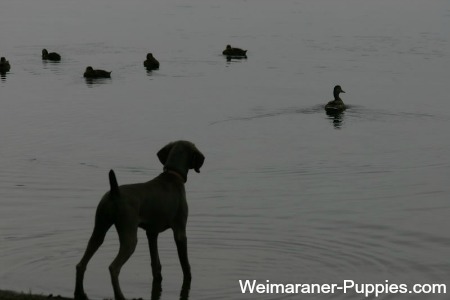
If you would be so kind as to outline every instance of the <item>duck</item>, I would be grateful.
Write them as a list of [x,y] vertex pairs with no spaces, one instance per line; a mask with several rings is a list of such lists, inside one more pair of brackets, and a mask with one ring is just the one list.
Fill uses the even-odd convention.
[[54,52],[48,52],[47,49],[43,49],[42,52],[42,59],[45,60],[55,61],[59,61],[61,60],[61,56],[58,53]]
[[85,71],[83,76],[86,78],[111,78],[111,73],[113,72],[109,72],[104,70],[97,69],[94,69],[90,66],[88,66]]
[[1,57],[0,60],[0,72],[8,72],[10,69],[10,65],[9,61],[7,61],[5,57]]
[[221,53],[223,53],[223,55],[237,57],[246,57],[247,50],[245,50],[238,48],[234,48],[229,45],[227,45],[225,50]]
[[343,112],[346,108],[346,107],[339,95],[341,93],[345,93],[344,89],[343,91],[340,85],[336,85],[333,90],[334,100],[330,101],[325,105],[325,109],[327,113],[338,113]]
[[154,70],[159,69],[160,64],[158,60],[155,59],[152,53],[148,53],[146,57],[146,59],[143,64],[149,70]]

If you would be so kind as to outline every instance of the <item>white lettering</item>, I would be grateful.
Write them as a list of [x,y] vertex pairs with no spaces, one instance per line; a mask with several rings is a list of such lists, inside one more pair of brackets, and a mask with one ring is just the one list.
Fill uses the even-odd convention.
[[241,293],[243,293],[243,294],[247,292],[247,288],[249,291],[249,293],[253,293],[255,287],[256,281],[257,280],[253,280],[253,281],[252,285],[249,280],[245,280],[244,286],[242,283],[242,280],[239,280],[240,285],[241,289]]

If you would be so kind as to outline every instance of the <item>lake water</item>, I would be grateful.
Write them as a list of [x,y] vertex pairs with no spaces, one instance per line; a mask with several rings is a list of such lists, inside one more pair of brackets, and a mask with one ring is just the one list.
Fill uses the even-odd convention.
[[[120,184],[149,181],[163,170],[155,153],[168,142],[180,139],[192,140],[207,157],[200,174],[191,171],[186,186],[189,206],[188,241],[193,280],[188,299],[363,299],[362,295],[351,293],[297,295],[283,294],[241,294],[239,280],[256,280],[260,283],[337,283],[352,279],[358,283],[449,283],[450,273],[450,155],[450,108],[449,95],[450,45],[450,3],[446,0],[340,0],[194,0],[118,1],[8,0],[0,3],[0,55],[11,61],[11,71],[0,79],[0,288],[71,296],[74,288],[75,266],[83,254],[92,229],[96,205],[108,187],[107,172],[114,168]],[[149,254],[144,231],[140,231],[137,250],[121,272],[121,284],[126,297],[151,298],[151,275]],[[107,268],[119,249],[114,228],[89,265],[85,280],[86,293],[94,300],[113,297]],[[158,238],[164,278],[161,299],[177,299],[183,278],[171,232],[165,232]],[[328,117],[322,109],[337,83],[347,92],[341,96],[350,108],[339,118]],[[81,77],[87,65],[112,71],[112,79],[89,84]],[[228,61],[220,54],[227,44],[248,49],[248,59]],[[446,299],[446,295],[381,294],[378,299]],[[149,73],[141,66],[147,52],[152,52],[161,64],[160,70]],[[43,63],[40,56],[42,48],[62,54],[62,63]]]

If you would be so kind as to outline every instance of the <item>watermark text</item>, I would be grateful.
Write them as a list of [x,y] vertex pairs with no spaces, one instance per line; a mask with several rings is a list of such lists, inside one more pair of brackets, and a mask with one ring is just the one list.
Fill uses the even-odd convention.
[[391,283],[387,280],[383,283],[356,283],[352,280],[344,280],[341,284],[331,283],[333,284],[320,283],[273,283],[268,280],[264,282],[259,282],[256,280],[239,280],[240,289],[242,294],[318,294],[353,293],[362,294],[366,297],[376,296],[377,297],[383,294],[447,294],[447,284],[437,283],[412,284],[396,283]]

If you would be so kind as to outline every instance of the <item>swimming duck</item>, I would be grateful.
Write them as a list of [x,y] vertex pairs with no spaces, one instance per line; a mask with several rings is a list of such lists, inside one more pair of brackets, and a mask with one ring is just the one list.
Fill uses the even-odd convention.
[[86,78],[111,78],[111,72],[105,71],[106,70],[101,70],[99,69],[95,70],[90,66],[88,66],[85,71],[84,76]]
[[45,60],[55,61],[59,61],[61,60],[61,56],[57,53],[53,52],[50,53],[46,50],[48,49],[43,49],[42,52],[42,59]]
[[6,60],[5,57],[1,57],[0,60],[0,72],[8,72],[10,70],[10,66],[9,61]]
[[154,58],[152,53],[148,53],[144,62],[144,66],[149,70],[154,70],[159,69],[160,64],[159,61]]
[[340,93],[346,93],[342,89],[340,85],[336,85],[333,90],[334,100],[329,102],[325,105],[325,109],[327,113],[338,113],[344,111],[346,108],[345,104],[339,96]]
[[225,50],[221,53],[223,53],[223,55],[237,57],[246,57],[247,50],[245,50],[238,48],[233,48],[229,45],[227,45]]

